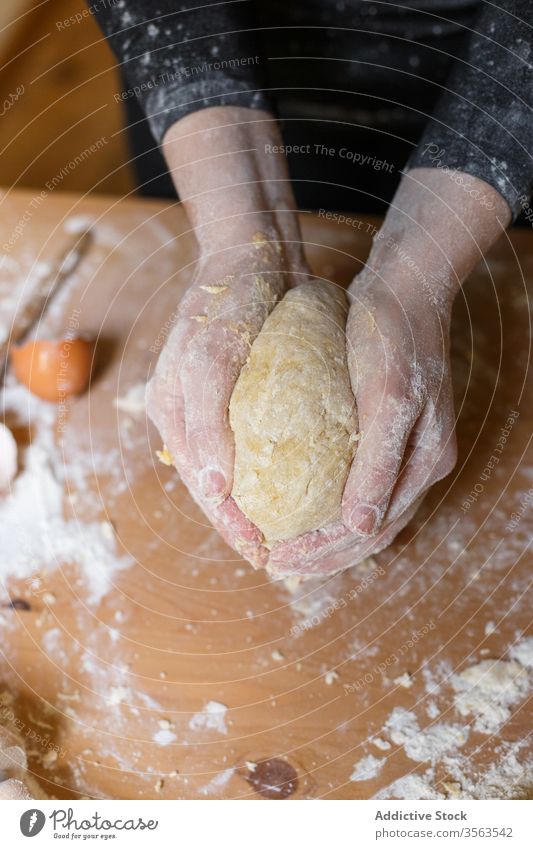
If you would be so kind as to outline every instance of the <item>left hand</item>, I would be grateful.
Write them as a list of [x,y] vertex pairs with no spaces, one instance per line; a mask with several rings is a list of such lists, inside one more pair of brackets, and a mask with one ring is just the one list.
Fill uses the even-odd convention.
[[[341,522],[275,546],[270,553],[268,569],[275,574],[328,574],[353,566],[362,559],[386,547],[411,518],[428,487],[451,471],[457,459],[449,355],[450,316],[453,300],[462,283],[511,221],[510,207],[494,188],[466,173],[457,181],[454,173],[437,168],[420,168],[405,172],[365,267],[349,289],[352,300],[347,326],[348,357],[352,383],[358,409],[361,436],[343,496]],[[479,197],[491,201],[480,205]]]
[[355,279],[348,291],[352,301],[347,324],[348,361],[357,407],[361,433],[354,461],[345,487],[342,505],[342,522],[275,546],[270,555],[269,568],[280,575],[294,572],[327,574],[348,567],[386,547],[412,516],[428,488],[451,471],[456,461],[456,445],[449,354],[449,335],[452,294],[440,295],[438,301],[402,268],[398,268],[394,279],[386,281],[367,269]]
[[399,271],[398,278],[389,283],[370,274],[360,275],[350,289],[353,299],[347,326],[348,357],[352,384],[357,403],[361,437],[344,493],[342,507],[344,523],[350,530],[364,538],[375,535],[383,526],[396,520],[433,484],[448,474],[454,467],[457,455],[449,347],[452,295],[441,293],[439,301],[415,279]]
[[159,359],[146,393],[147,411],[158,429],[175,466],[194,499],[226,542],[256,567],[265,566],[269,552],[262,544],[262,534],[244,515],[231,495],[234,463],[234,438],[229,424],[228,409],[234,386],[254,340],[267,316],[287,287],[300,283],[304,268],[290,265],[282,241],[254,243],[200,258],[193,280],[178,307],[176,321]]

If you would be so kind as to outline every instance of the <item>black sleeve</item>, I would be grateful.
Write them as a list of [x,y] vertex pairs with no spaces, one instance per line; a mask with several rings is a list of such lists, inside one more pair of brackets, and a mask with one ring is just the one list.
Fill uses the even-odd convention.
[[156,3],[139,0],[101,0],[90,5],[118,60],[120,69],[128,87],[114,97],[117,101],[136,96],[149,121],[154,138],[159,142],[170,125],[187,114],[211,106],[233,105],[265,109],[273,108],[265,92],[265,64],[257,42],[252,1],[243,0],[206,4],[205,0],[160,0]]
[[456,61],[445,92],[442,96],[416,150],[408,163],[408,167],[443,167],[472,174],[490,184],[506,199],[515,217],[525,207],[533,189],[533,59],[531,15],[531,0],[484,0],[465,55]]

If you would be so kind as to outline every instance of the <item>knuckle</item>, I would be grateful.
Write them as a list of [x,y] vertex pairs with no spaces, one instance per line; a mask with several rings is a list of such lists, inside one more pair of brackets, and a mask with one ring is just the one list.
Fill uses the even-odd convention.
[[158,409],[161,404],[161,401],[164,396],[163,385],[161,379],[156,372],[147,383],[145,389],[145,405],[150,414]]
[[452,438],[448,443],[440,459],[439,468],[440,476],[443,477],[450,473],[456,465],[458,456],[457,443],[456,439]]
[[428,485],[435,483],[448,475],[452,471],[456,464],[457,460],[457,448],[455,440],[451,441],[439,452],[437,456],[433,455],[434,459],[432,463],[429,456],[425,467],[429,469],[428,480]]
[[198,422],[191,428],[187,427],[187,443],[191,446],[207,447],[212,441],[212,434],[208,428],[208,427]]

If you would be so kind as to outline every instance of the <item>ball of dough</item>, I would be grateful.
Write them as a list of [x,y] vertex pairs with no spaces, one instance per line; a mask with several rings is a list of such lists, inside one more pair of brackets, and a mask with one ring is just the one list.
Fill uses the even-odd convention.
[[340,519],[342,494],[354,454],[357,435],[357,417],[347,364],[345,331],[348,305],[344,291],[331,284],[315,280],[289,290],[264,323],[238,379],[230,401],[230,422],[235,438],[235,469],[232,495],[244,514],[262,531],[267,546],[321,527]]

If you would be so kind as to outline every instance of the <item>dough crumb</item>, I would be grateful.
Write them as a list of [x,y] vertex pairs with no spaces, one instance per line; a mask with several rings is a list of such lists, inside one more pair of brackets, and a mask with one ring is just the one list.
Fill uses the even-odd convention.
[[380,737],[376,737],[369,741],[379,749],[383,751],[390,750],[392,745],[386,740]]
[[167,466],[173,466],[173,460],[171,455],[166,446],[163,446],[163,450],[156,450],[156,456],[160,463]]
[[411,688],[413,683],[411,678],[410,673],[406,672],[401,675],[394,679],[393,678],[393,683],[404,688]]
[[220,294],[228,289],[228,285],[201,285],[200,288],[205,291],[211,294]]

